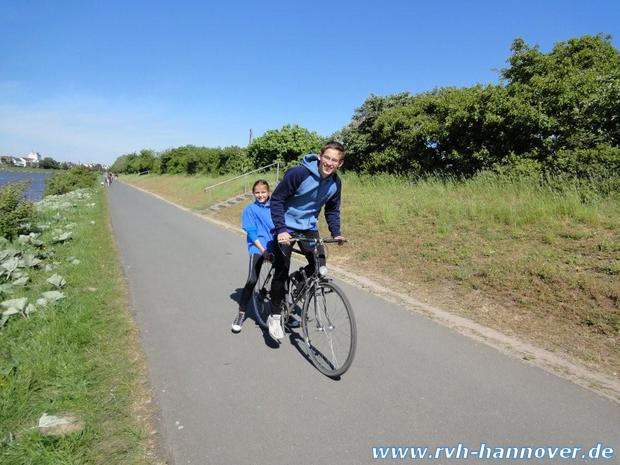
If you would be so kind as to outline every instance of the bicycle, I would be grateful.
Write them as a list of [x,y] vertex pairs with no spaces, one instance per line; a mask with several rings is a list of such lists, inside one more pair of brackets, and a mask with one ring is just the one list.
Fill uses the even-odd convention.
[[[309,359],[319,371],[329,377],[336,378],[342,375],[350,368],[356,351],[357,335],[355,318],[351,306],[344,292],[330,279],[326,277],[327,270],[317,266],[313,274],[308,276],[293,289],[290,288],[294,273],[288,277],[281,320],[284,330],[301,305],[300,320]],[[274,269],[273,263],[270,267],[262,266],[252,299],[256,321],[263,329],[267,329],[267,319],[270,315],[271,305],[270,293]],[[307,242],[312,249],[316,263],[318,264],[319,245],[341,241],[330,239],[313,239],[295,236],[290,242]],[[302,254],[302,252],[294,249],[295,253]]]

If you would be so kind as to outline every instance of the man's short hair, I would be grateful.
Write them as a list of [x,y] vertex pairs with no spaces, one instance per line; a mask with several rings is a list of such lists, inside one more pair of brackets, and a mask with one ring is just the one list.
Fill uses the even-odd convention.
[[344,158],[345,152],[345,150],[343,144],[339,142],[335,141],[330,141],[321,148],[320,154],[322,155],[326,150],[331,149],[338,151],[342,154],[342,158]]

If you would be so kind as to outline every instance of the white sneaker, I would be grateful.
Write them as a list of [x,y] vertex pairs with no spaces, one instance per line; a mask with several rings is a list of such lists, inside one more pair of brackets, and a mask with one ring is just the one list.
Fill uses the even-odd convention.
[[277,314],[278,315],[270,315],[267,322],[270,336],[275,340],[278,341],[284,338],[284,334],[281,323],[281,315]]

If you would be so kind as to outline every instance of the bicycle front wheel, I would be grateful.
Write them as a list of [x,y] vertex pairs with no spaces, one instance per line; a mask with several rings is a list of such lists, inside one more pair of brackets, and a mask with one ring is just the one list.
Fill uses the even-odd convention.
[[342,290],[332,282],[322,282],[311,288],[304,303],[302,318],[302,329],[308,349],[308,354],[312,362],[317,369],[328,377],[338,377],[348,370],[352,363],[355,354],[357,337],[355,320],[350,303]]
[[265,329],[267,328],[267,320],[270,314],[271,308],[271,299],[270,295],[271,291],[271,285],[273,274],[273,266],[269,261],[264,261],[261,268],[254,290],[252,297],[252,303],[254,315],[259,326]]

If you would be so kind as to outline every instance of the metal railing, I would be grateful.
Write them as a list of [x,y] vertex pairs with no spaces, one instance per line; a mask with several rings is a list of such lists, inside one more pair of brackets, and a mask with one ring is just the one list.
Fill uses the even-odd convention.
[[247,178],[249,175],[263,171],[276,165],[276,176],[273,184],[274,188],[279,179],[280,165],[281,161],[277,161],[270,164],[248,172],[242,174],[224,181],[222,181],[210,186],[208,186],[203,190],[209,193],[210,198],[214,189],[221,186],[231,182],[245,177],[244,188],[243,192],[245,195],[248,191],[248,187]]

